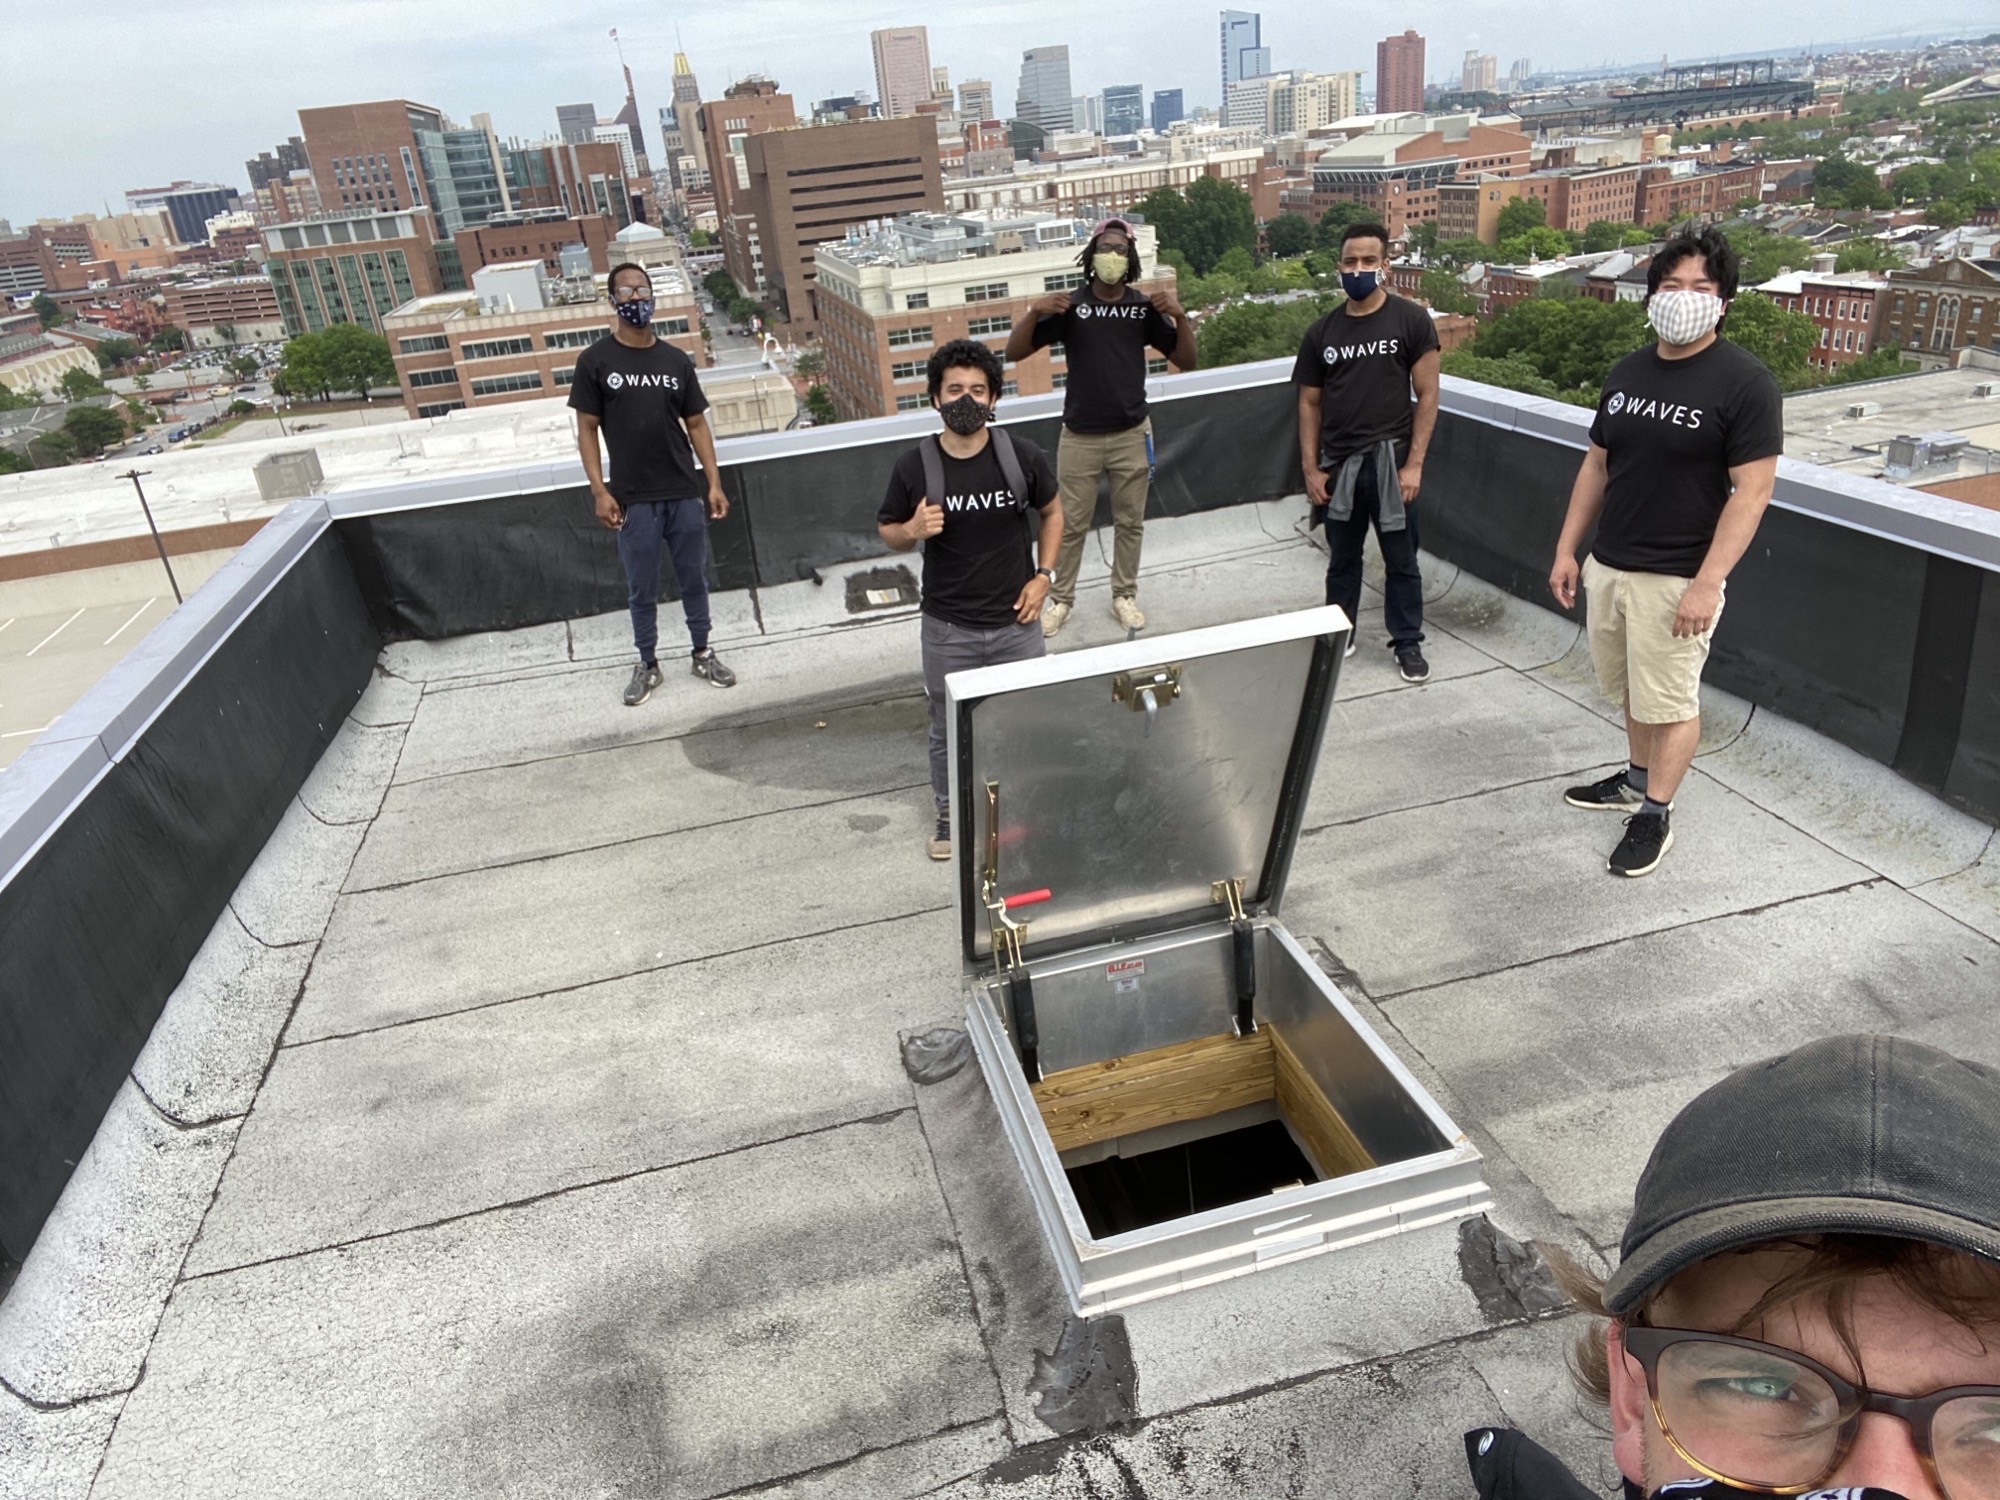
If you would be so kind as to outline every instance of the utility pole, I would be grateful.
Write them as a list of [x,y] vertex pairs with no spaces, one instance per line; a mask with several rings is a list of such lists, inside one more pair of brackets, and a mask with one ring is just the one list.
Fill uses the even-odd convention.
[[152,471],[139,471],[135,469],[117,477],[129,478],[133,483],[161,560],[166,572],[178,605],[184,601],[170,563],[166,549],[139,481],[143,475],[148,475]]

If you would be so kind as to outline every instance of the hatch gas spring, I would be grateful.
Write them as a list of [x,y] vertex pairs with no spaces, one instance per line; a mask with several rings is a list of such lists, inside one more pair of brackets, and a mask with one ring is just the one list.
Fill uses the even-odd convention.
[[996,978],[1006,997],[1009,1022],[1025,1076],[1032,1085],[1042,1079],[1032,980],[1023,952],[1029,925],[1012,920],[1010,911],[1050,900],[1051,892],[1046,888],[1001,897],[998,880],[999,825],[997,781],[985,783],[986,837],[981,899],[988,910]]
[[1253,1007],[1257,986],[1254,935],[1254,927],[1245,912],[1242,901],[1243,882],[1239,877],[1212,882],[1211,900],[1226,904],[1229,910],[1233,945],[1236,1010],[1235,1024],[1239,1035],[1247,1036],[1258,1030]]

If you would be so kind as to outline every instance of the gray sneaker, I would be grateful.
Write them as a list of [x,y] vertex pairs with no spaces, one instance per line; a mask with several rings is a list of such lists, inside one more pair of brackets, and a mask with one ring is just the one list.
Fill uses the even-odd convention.
[[692,670],[695,676],[705,679],[718,688],[732,688],[737,682],[736,676],[710,648],[692,658]]
[[623,703],[630,708],[640,706],[649,699],[653,690],[664,680],[658,665],[641,662],[635,666],[629,683],[623,694]]

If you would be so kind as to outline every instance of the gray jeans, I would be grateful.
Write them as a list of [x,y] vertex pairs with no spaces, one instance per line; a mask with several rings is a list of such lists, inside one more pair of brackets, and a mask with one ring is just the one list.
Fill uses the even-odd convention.
[[947,750],[945,677],[952,672],[1039,658],[1047,653],[1040,621],[983,630],[963,627],[926,614],[921,619],[922,671],[929,712],[928,742],[931,780],[936,806],[941,814],[949,804],[949,770]]

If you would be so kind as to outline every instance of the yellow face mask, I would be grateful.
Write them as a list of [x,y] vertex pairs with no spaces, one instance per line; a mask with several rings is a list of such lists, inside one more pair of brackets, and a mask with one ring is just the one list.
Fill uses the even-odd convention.
[[1091,268],[1094,278],[1107,285],[1118,285],[1124,281],[1129,271],[1129,260],[1123,251],[1100,251],[1092,256]]

